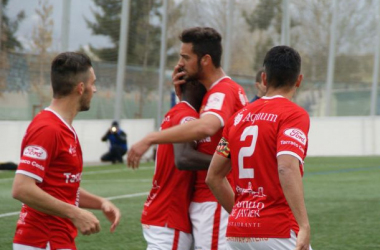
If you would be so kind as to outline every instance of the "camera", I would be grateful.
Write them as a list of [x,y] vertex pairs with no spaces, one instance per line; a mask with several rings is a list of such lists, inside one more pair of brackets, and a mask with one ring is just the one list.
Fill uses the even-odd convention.
[[116,126],[112,126],[110,130],[113,134],[114,133],[117,131],[117,127]]

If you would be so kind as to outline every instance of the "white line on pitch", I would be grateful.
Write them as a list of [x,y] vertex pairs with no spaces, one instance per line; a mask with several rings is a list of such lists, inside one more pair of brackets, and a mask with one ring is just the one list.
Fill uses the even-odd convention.
[[[100,173],[111,173],[126,172],[128,171],[127,167],[126,169],[119,169],[107,170],[93,171],[89,171],[83,172],[83,175],[92,175]],[[155,168],[153,167],[141,167],[135,171],[142,170],[151,170]],[[0,182],[12,181],[15,178],[2,178],[4,179],[0,179]]]
[[[127,198],[131,198],[135,197],[144,196],[150,194],[147,192],[143,192],[141,193],[129,194],[117,196],[108,197],[105,199],[111,200],[115,200]],[[0,218],[12,216],[17,215],[19,214],[19,210],[18,212],[12,212],[1,214],[0,213]]]

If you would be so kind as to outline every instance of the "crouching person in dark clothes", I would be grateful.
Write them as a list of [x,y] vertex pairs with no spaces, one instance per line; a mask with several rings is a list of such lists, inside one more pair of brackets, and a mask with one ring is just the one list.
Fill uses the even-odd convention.
[[122,163],[123,162],[123,158],[122,158],[126,153],[128,148],[127,147],[127,137],[126,133],[122,130],[121,130],[117,121],[114,121],[111,126],[111,127],[102,138],[101,140],[105,142],[105,141],[109,140],[110,146],[109,151],[102,156],[101,159],[102,162],[110,162],[114,163],[118,162]]

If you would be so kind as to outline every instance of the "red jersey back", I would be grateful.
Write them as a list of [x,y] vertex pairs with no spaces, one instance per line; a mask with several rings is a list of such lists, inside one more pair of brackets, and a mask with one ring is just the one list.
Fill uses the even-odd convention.
[[298,226],[283,193],[279,179],[277,159],[279,155],[286,154],[294,156],[299,160],[301,174],[303,174],[303,161],[306,155],[308,145],[309,117],[306,111],[282,96],[264,97],[250,104],[232,117],[224,129],[223,137],[218,147],[217,153],[225,157],[229,154],[231,158],[232,171],[235,185],[235,204],[229,218],[226,236],[236,237],[290,238],[290,229],[298,233]]
[[[201,116],[208,114],[212,114],[218,117],[222,125],[221,129],[212,136],[199,140],[198,151],[211,155],[213,155],[222,135],[224,125],[225,125],[230,117],[236,112],[248,104],[248,100],[243,88],[228,77],[225,76],[214,83],[208,91],[203,99],[200,115]],[[196,181],[193,201],[197,202],[216,201],[216,199],[208,187],[205,182],[207,170],[201,170],[196,172]]]
[[[175,165],[173,144],[162,144],[157,146],[155,172],[154,174],[152,188],[144,205],[141,221],[144,224],[173,228],[187,233],[191,233],[191,224],[189,218],[188,210],[191,198],[195,176],[193,171],[186,171],[178,170]],[[197,119],[199,116],[195,109],[186,102],[180,102],[171,109],[165,116],[160,129],[162,130]]]
[[[76,133],[73,128],[66,123],[60,116],[50,109],[45,109],[34,118],[27,130],[22,142],[20,163],[15,174],[22,174],[30,177],[36,179],[38,187],[47,193],[60,200],[73,205],[79,206],[79,189],[82,172],[83,164],[81,147]],[[77,234],[77,230],[70,220],[55,216],[48,215],[31,208],[23,204],[18,222],[14,240],[15,243],[33,246],[44,249],[49,241],[52,247],[76,249],[74,240]]]

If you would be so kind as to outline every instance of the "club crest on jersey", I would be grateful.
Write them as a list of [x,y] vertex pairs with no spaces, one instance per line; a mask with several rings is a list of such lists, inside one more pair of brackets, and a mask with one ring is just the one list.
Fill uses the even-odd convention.
[[298,141],[304,145],[306,145],[306,143],[307,139],[305,134],[300,130],[296,128],[289,128],[291,129],[286,129],[284,132],[285,135]]
[[241,119],[242,121],[243,116],[242,112],[240,112],[235,116],[234,121],[234,126],[235,126],[240,123]]
[[24,149],[23,153],[23,157],[24,156],[36,159],[43,160],[47,159],[47,154],[46,150],[42,147],[41,146],[31,145],[33,146],[28,146]]
[[76,155],[76,146],[72,146],[71,143],[68,151],[71,155]]

